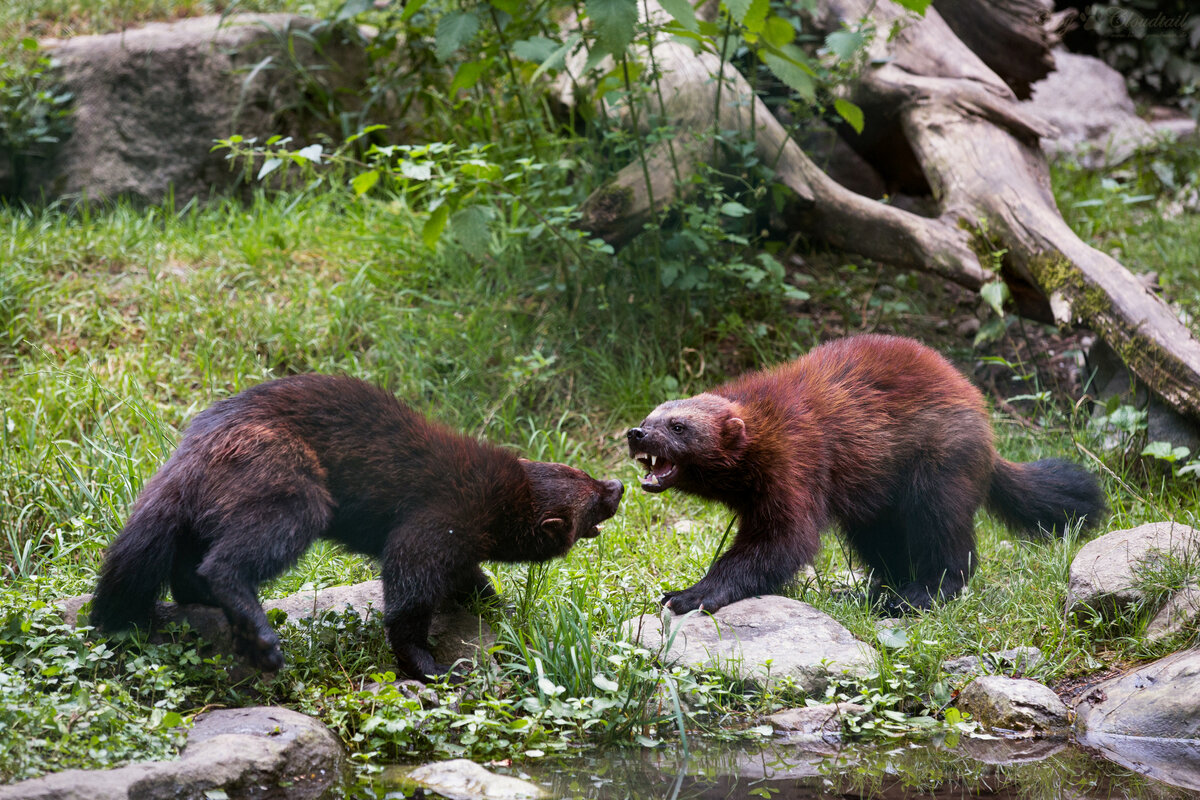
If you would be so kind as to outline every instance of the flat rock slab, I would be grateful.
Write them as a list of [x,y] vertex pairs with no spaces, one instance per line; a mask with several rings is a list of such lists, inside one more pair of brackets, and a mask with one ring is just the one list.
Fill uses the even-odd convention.
[[1099,749],[1107,758],[1166,783],[1200,792],[1200,648],[1174,654],[1099,685],[1083,696],[1076,705],[1076,728],[1079,742]]
[[467,759],[456,759],[451,761],[436,762],[420,766],[408,773],[407,779],[452,800],[539,800],[550,797],[550,793],[540,786],[514,777],[496,774]]
[[233,800],[240,798],[306,800],[323,796],[341,776],[341,746],[336,737],[320,722],[297,712],[273,706],[213,711],[197,716],[179,760],[148,762],[110,770],[69,770],[0,788],[0,800],[204,800],[221,792]]
[[1088,542],[1073,559],[1069,572],[1067,603],[1068,610],[1073,613],[1087,612],[1108,613],[1140,603],[1146,598],[1138,584],[1141,577],[1168,558],[1185,559],[1200,556],[1200,531],[1185,525],[1169,522],[1155,522],[1130,529],[1114,531]]
[[714,614],[696,613],[679,617],[665,611],[660,614],[648,614],[626,621],[622,628],[630,639],[651,650],[660,651],[663,662],[683,664],[694,669],[717,670],[744,680],[773,686],[788,678],[799,688],[811,694],[823,692],[829,676],[843,673],[862,674],[873,668],[878,654],[872,647],[858,640],[836,620],[808,604],[780,596],[770,595],[743,600],[722,608]]
[[[373,612],[383,614],[383,596],[381,580],[372,580],[355,584],[299,593],[283,598],[262,602],[264,609],[284,611],[292,624],[319,617],[326,613],[344,613],[350,610],[365,619]],[[431,624],[430,633],[433,655],[439,663],[452,664],[460,659],[474,661],[484,656],[495,642],[495,634],[488,623],[472,612],[460,606],[450,604],[436,611]],[[222,610],[213,607],[162,602],[156,606],[156,618],[160,625],[186,622],[215,652],[229,654],[235,652],[228,622]],[[91,599],[90,593],[60,600],[56,603],[65,621],[76,626],[79,613]]]
[[959,710],[968,713],[989,731],[1027,736],[1064,736],[1069,729],[1068,709],[1054,691],[1040,683],[1027,679],[993,675],[977,678],[965,687],[959,695],[956,706]]
[[[841,741],[844,718],[865,715],[866,707],[855,703],[827,703],[819,705],[791,708],[769,715],[765,719],[788,743],[817,749],[821,752],[835,752]],[[834,746],[826,750],[822,745]]]

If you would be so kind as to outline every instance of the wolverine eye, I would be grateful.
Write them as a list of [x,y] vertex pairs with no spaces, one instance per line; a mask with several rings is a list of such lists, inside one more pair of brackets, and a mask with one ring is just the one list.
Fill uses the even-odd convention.
[[671,425],[671,429],[674,433],[678,434],[682,434],[686,429],[685,425],[679,422],[676,422]]

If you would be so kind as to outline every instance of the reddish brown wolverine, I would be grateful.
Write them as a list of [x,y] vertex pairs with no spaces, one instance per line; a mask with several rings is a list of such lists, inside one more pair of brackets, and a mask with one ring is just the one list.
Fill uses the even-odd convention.
[[578,538],[598,535],[597,525],[615,514],[624,488],[618,480],[600,481],[566,465],[526,461],[507,451],[434,425],[384,391],[354,378],[305,375],[266,382],[219,402],[197,416],[170,459],[147,484],[121,534],[109,548],[96,591],[91,620],[106,631],[150,624],[155,599],[167,583],[176,601],[222,607],[241,649],[261,669],[276,670],[284,663],[278,639],[255,596],[258,585],[289,568],[317,538],[328,538],[381,561],[387,634],[401,673],[418,678],[447,671],[429,653],[427,639],[433,609],[446,597],[494,593],[479,561],[542,561],[565,554]]
[[678,614],[699,608],[711,611],[751,595],[775,592],[818,552],[820,532],[834,521],[875,576],[875,593],[890,609],[925,608],[962,590],[976,563],[973,516],[982,504],[1008,525],[1034,537],[1060,531],[1075,519],[1094,526],[1107,510],[1098,480],[1078,465],[1055,458],[1019,465],[997,457],[982,394],[938,354],[910,338],[864,335],[829,342],[790,364],[746,375],[698,396],[663,403],[627,434],[631,454],[648,470],[641,486],[652,493],[672,488],[724,503],[738,514],[741,526],[730,548],[695,586],[666,594],[662,601]]

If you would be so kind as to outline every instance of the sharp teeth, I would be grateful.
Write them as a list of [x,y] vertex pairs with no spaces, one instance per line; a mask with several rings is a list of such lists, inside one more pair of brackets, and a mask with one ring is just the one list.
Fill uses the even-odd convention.
[[657,456],[652,455],[650,458],[651,467],[654,468],[656,465],[657,460]]

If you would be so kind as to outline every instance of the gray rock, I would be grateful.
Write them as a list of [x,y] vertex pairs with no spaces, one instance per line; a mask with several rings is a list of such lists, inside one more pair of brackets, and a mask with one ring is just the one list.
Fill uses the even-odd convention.
[[1200,792],[1200,683],[1200,648],[1175,654],[1098,685],[1076,703],[1076,733],[1081,743],[1098,749],[1108,758],[1163,782]]
[[1059,738],[1003,738],[964,736],[958,742],[957,749],[970,758],[983,763],[1002,765],[1009,765],[1041,761],[1060,752],[1069,746],[1069,741]]
[[[218,14],[144,26],[138,29],[42,43],[60,64],[60,84],[74,96],[70,135],[44,159],[31,165],[31,174],[11,193],[28,201],[86,194],[90,198],[129,196],[155,204],[172,192],[179,203],[234,185],[242,173],[231,169],[223,151],[211,152],[215,140],[237,133],[262,140],[275,133],[292,135],[299,144],[309,143],[321,132],[336,134],[329,122],[316,119],[305,108],[306,93],[353,98],[366,82],[366,57],[361,42],[334,38],[316,51],[303,37],[291,36],[291,31],[310,28],[314,21],[286,14],[238,14],[223,21]],[[291,41],[294,57],[308,69],[293,68],[280,43]]]
[[451,761],[436,762],[420,766],[408,773],[408,779],[452,800],[533,800],[549,797],[549,792],[535,784],[509,776],[495,774],[467,759],[456,759]]
[[1139,575],[1150,569],[1166,555],[1176,558],[1185,558],[1200,552],[1200,531],[1185,525],[1168,522],[1146,523],[1136,528],[1110,532],[1087,543],[1073,559],[1069,572],[1067,607],[1071,613],[1092,612],[1106,614],[1141,603],[1146,596],[1138,587]]
[[984,676],[974,680],[964,688],[957,699],[956,706],[960,711],[968,713],[986,729],[995,732],[1012,733],[1025,736],[1060,736],[1066,734],[1068,727],[1068,709],[1058,696],[1048,687],[1029,679],[1000,676]]
[[1038,667],[1045,658],[1038,647],[1023,646],[984,654],[980,656],[969,655],[947,660],[942,663],[942,670],[949,675],[964,676],[1001,673],[1015,675],[1025,675]]
[[272,798],[302,800],[323,796],[341,776],[341,746],[335,736],[319,722],[304,715],[283,708],[261,707],[212,711],[198,716],[179,760],[150,762],[109,770],[69,770],[0,788],[1,800],[110,800],[137,798],[141,800],[202,800],[221,790],[230,798]]
[[1166,603],[1148,623],[1145,633],[1146,639],[1152,643],[1157,643],[1177,634],[1194,631],[1200,618],[1200,585],[1190,584],[1171,596]]
[[740,679],[773,686],[790,677],[801,690],[811,694],[824,691],[829,675],[844,672],[860,674],[873,668],[877,654],[873,648],[856,639],[839,623],[810,605],[780,596],[772,595],[747,599],[722,608],[714,614],[696,613],[679,617],[665,611],[660,614],[647,614],[625,622],[623,628],[626,636],[651,650],[661,650],[664,663],[681,663],[696,669],[715,669],[734,675]]
[[769,715],[765,719],[777,732],[784,735],[788,742],[820,742],[832,744],[840,742],[844,716],[856,717],[866,713],[866,707],[855,703],[829,703],[820,705],[791,708]]
[[1155,139],[1155,130],[1151,125],[1137,116],[1135,106],[1129,95],[1123,76],[1098,58],[1073,54],[1059,48],[1054,51],[1055,71],[1033,85],[1032,98],[1022,104],[1024,109],[1059,129],[1059,135],[1042,141],[1043,149],[1050,153],[1076,153],[1085,165],[1095,167],[1119,163],[1129,157],[1136,148]]
[[[262,606],[267,610],[277,609],[287,613],[287,623],[298,624],[326,613],[342,613],[352,610],[365,620],[372,612],[382,614],[383,600],[381,581],[375,580],[352,585],[331,587],[314,592],[302,592],[283,598],[264,601]],[[495,633],[487,622],[461,606],[446,604],[435,613],[430,628],[431,651],[439,663],[452,664],[460,659],[477,662],[495,643]],[[233,654],[234,645],[227,619],[221,610],[213,607],[162,602],[156,606],[156,618],[160,625],[186,622],[206,644],[204,655],[215,653]],[[56,603],[68,625],[76,625],[79,612],[91,598],[90,593],[61,600]]]

